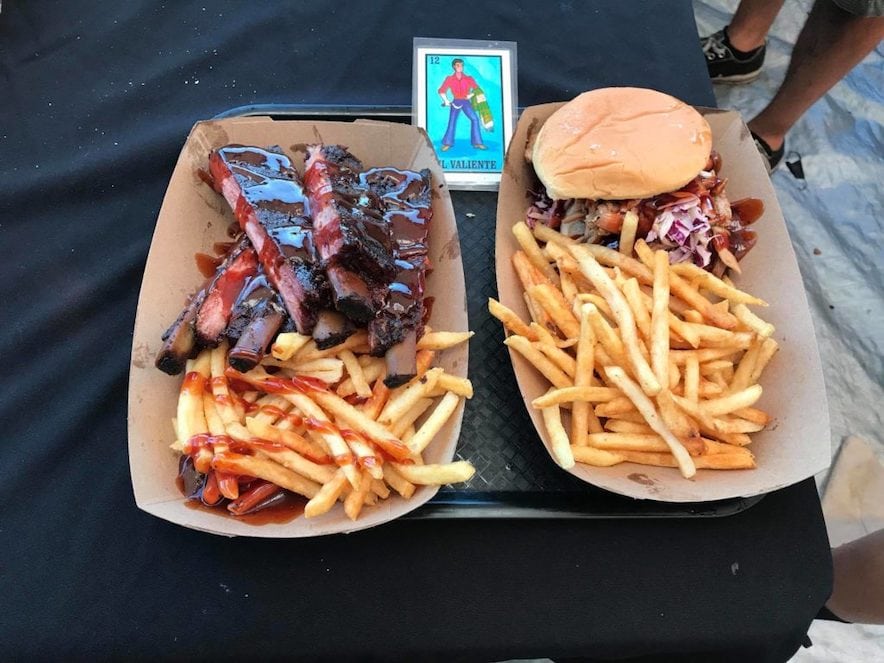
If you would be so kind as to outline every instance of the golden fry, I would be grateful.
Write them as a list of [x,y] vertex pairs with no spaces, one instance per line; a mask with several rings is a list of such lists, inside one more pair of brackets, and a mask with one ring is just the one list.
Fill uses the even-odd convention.
[[271,347],[271,354],[273,358],[284,361],[289,359],[306,344],[311,340],[311,337],[294,332],[287,332],[278,334]]
[[513,226],[512,231],[516,239],[526,256],[533,266],[542,272],[550,282],[558,284],[558,276],[550,264],[543,255],[532,232],[524,222],[519,222]]
[[523,336],[533,341],[537,339],[533,333],[529,330],[528,325],[521,320],[514,312],[493,298],[489,298],[488,303],[488,307],[490,314],[499,320],[511,333]]
[[625,347],[635,374],[644,392],[649,395],[655,395],[661,390],[662,386],[657,380],[648,363],[640,351],[634,318],[627,302],[614,283],[591,254],[587,251],[580,251],[586,246],[572,247],[572,253],[580,264],[582,270],[608,302],[617,321],[619,333]]
[[579,324],[572,311],[569,303],[558,288],[550,284],[541,284],[529,288],[526,292],[535,303],[543,309],[566,338],[573,338],[579,336]]
[[475,469],[471,464],[465,461],[457,461],[445,464],[409,465],[397,463],[392,463],[395,470],[406,480],[414,484],[423,485],[443,485],[468,481],[474,475]]
[[413,437],[408,440],[407,444],[412,453],[419,454],[429,445],[457,408],[461,400],[455,393],[448,393],[441,400],[431,414],[417,430]]
[[576,462],[594,466],[605,467],[612,466],[620,463],[624,460],[621,455],[589,446],[571,446],[571,452]]
[[309,500],[304,509],[304,514],[306,518],[316,517],[327,512],[332,508],[343,493],[348,484],[347,478],[339,468],[332,479],[323,485],[315,496]]
[[628,257],[632,255],[638,224],[638,217],[636,213],[630,210],[624,214],[619,243],[619,252]]
[[223,454],[216,454],[212,461],[212,466],[215,470],[236,475],[251,476],[269,481],[281,487],[309,498],[313,497],[320,491],[320,485],[273,461],[259,456],[247,456],[228,452]]
[[612,401],[617,398],[625,398],[619,390],[607,387],[587,386],[574,386],[560,389],[552,389],[532,401],[532,406],[537,409],[573,402],[604,403]]
[[654,279],[653,284],[650,344],[651,362],[655,376],[661,385],[669,384],[669,316],[673,314],[669,313],[669,265],[668,254],[664,251],[657,251],[654,256]]
[[545,426],[550,439],[552,453],[556,461],[562,468],[567,469],[573,466],[575,462],[568,436],[562,424],[559,406],[555,405],[541,409]]
[[338,354],[353,384],[356,394],[362,398],[369,398],[372,394],[372,390],[364,374],[363,368],[359,363],[355,355],[349,350],[345,350]]
[[526,338],[521,336],[514,335],[509,337],[505,340],[505,344],[520,354],[539,371],[555,386],[560,388],[572,386],[572,380],[557,366],[542,353],[536,349],[530,341]]
[[417,343],[417,349],[438,350],[442,350],[447,349],[468,341],[475,333],[471,331],[465,332],[444,332],[441,331],[425,333]]
[[605,372],[633,403],[650,427],[665,440],[677,462],[682,475],[686,478],[690,478],[695,474],[696,468],[684,446],[674,434],[664,425],[651,402],[642,390],[627,375],[623,369],[616,367],[605,367]]

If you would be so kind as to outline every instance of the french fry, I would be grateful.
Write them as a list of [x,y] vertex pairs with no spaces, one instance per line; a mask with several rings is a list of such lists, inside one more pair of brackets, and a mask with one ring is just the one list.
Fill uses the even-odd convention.
[[613,320],[614,318],[613,314],[606,300],[600,295],[593,293],[587,293],[583,292],[577,295],[578,300],[583,303],[591,303],[595,305],[602,314],[609,320]]
[[544,273],[534,265],[523,251],[517,251],[512,258],[513,266],[522,285],[523,290],[526,291],[532,286],[550,282]]
[[693,309],[690,309],[683,312],[682,315],[686,323],[687,322],[701,324],[703,323],[703,316],[697,311]]
[[374,385],[372,389],[372,394],[366,402],[362,404],[361,408],[363,413],[371,419],[376,420],[385,406],[390,393],[389,389],[384,382],[382,377],[378,377],[375,381]]
[[367,344],[368,340],[368,333],[364,330],[359,330],[339,344],[323,350],[317,348],[315,341],[311,340],[295,353],[291,360],[295,362],[305,362],[317,359],[328,358],[337,356],[342,350],[352,350],[355,352],[359,347]]
[[358,433],[349,429],[341,428],[340,431],[341,435],[356,458],[358,464],[363,470],[368,472],[373,479],[382,479],[383,475],[381,465],[382,461],[376,454],[374,448],[368,444],[365,438]]
[[393,467],[406,481],[419,485],[441,485],[464,482],[469,480],[475,472],[475,468],[469,463],[465,461],[457,461],[445,464],[409,465],[397,463],[392,463]]
[[410,426],[428,410],[433,403],[432,398],[420,398],[406,411],[402,414],[397,416],[393,421],[388,424],[392,433],[401,440],[403,436]]
[[736,304],[747,304],[761,306],[768,306],[767,302],[740,290],[720,279],[710,272],[689,262],[685,262],[672,266],[672,271],[680,276],[697,282],[701,288]]
[[571,452],[575,461],[589,465],[603,467],[612,466],[620,463],[624,460],[621,455],[589,446],[571,446]]
[[488,307],[490,314],[499,320],[507,330],[514,334],[523,336],[533,341],[537,339],[533,333],[529,330],[528,325],[523,322],[514,312],[493,298],[489,298],[488,303]]
[[532,232],[524,222],[519,222],[513,226],[512,231],[517,241],[532,265],[543,273],[550,282],[558,284],[558,275],[544,256]]
[[752,312],[745,304],[737,304],[733,310],[734,314],[740,322],[760,336],[764,338],[770,337],[775,331],[775,326],[763,320]]
[[411,482],[407,480],[395,469],[391,463],[385,463],[383,467],[384,479],[398,494],[407,499],[411,497],[415,491],[415,485]]
[[649,395],[656,395],[662,388],[640,350],[636,330],[635,322],[630,308],[623,295],[590,253],[580,249],[586,249],[585,245],[571,248],[572,253],[580,264],[582,270],[608,302],[618,324],[618,329],[635,374],[644,392]]
[[399,419],[420,400],[426,398],[434,388],[439,376],[444,370],[440,368],[435,368],[430,370],[419,380],[408,385],[402,392],[392,396],[378,418],[378,423],[389,424]]
[[386,428],[376,421],[368,417],[360,410],[330,391],[317,389],[311,391],[309,400],[313,399],[319,406],[334,417],[344,422],[352,429],[366,436],[395,459],[404,459],[410,456],[406,446]]
[[273,461],[259,456],[248,456],[229,452],[222,454],[216,454],[212,462],[212,466],[215,470],[236,475],[251,476],[269,481],[281,487],[309,498],[313,497],[320,491],[320,485]]
[[419,454],[429,445],[454,412],[461,401],[455,393],[448,393],[441,400],[431,414],[417,430],[413,437],[408,440],[407,444],[412,453]]
[[[754,457],[750,454],[747,456],[743,454],[709,454],[691,458],[693,463],[697,469],[715,469],[724,470],[751,469],[755,467]],[[629,451],[616,452],[626,461],[639,464],[666,467],[680,467],[679,463],[672,454]]]
[[663,390],[657,395],[656,400],[660,416],[666,426],[687,447],[687,440],[691,438],[697,438],[699,435],[699,430],[695,423],[690,420],[676,405],[671,394],[668,390]]
[[570,386],[572,386],[572,381],[563,371],[538,350],[533,345],[527,338],[513,334],[504,341],[505,344],[520,354],[530,363],[550,382],[555,386],[560,388]]
[[651,362],[654,374],[661,385],[669,384],[669,316],[673,314],[669,313],[669,266],[668,255],[663,251],[656,251],[654,258],[653,284],[650,344]]
[[573,467],[575,463],[569,439],[562,424],[559,407],[556,404],[542,409],[542,415],[546,429],[550,438],[553,455],[556,461],[562,468],[567,469]]
[[684,376],[684,394],[685,398],[695,403],[698,401],[698,395],[700,372],[700,366],[697,355],[693,354],[687,358],[685,363]]
[[556,230],[540,223],[536,223],[533,229],[533,235],[539,240],[548,243],[554,243],[566,249],[571,245],[576,244],[577,241],[560,233]]
[[652,429],[645,423],[638,423],[617,419],[608,419],[605,423],[604,428],[606,431],[618,433],[645,434],[654,434]]
[[185,444],[193,435],[208,432],[208,425],[205,418],[202,396],[204,386],[210,377],[210,352],[204,350],[196,358],[187,361],[185,369],[185,377],[180,389],[176,415],[177,429],[177,439],[180,444]]
[[572,356],[556,346],[542,342],[537,342],[532,344],[534,348],[545,355],[569,377],[572,381],[576,372],[576,361]]
[[350,519],[355,521],[358,517],[365,502],[366,495],[369,493],[372,479],[365,471],[361,476],[359,487],[354,489],[345,497],[344,504],[344,509],[346,514]]
[[568,302],[563,295],[561,291],[551,284],[539,284],[530,288],[526,291],[531,299],[546,312],[565,338],[577,337],[579,333],[579,324],[572,311]]
[[752,406],[762,395],[762,388],[760,384],[755,384],[740,391],[731,393],[722,397],[701,402],[699,406],[702,411],[708,415],[714,416],[728,414],[738,409]]
[[702,348],[697,350],[674,350],[670,351],[670,357],[672,357],[677,365],[684,365],[689,357],[695,357],[700,364],[713,360],[725,358],[734,355],[737,350],[730,348]]
[[293,450],[279,445],[270,445],[253,442],[246,443],[252,448],[256,455],[268,458],[302,476],[321,484],[331,481],[337,469],[330,465],[322,465],[312,462]]
[[[643,297],[638,282],[634,277],[626,280],[622,288],[624,296],[632,311],[638,331],[646,342],[650,343],[651,339],[651,318],[644,304]],[[667,335],[667,351],[668,349],[668,333]]]
[[623,369],[616,367],[607,367],[603,370],[608,376],[632,402],[651,428],[666,441],[674,457],[683,476],[688,479],[695,474],[696,468],[687,451],[683,445],[662,422],[653,405],[645,394],[627,375]]
[[331,480],[323,484],[317,494],[310,499],[305,506],[304,510],[304,514],[306,518],[316,517],[329,511],[335,504],[349,484],[346,477],[341,469],[338,469]]
[[609,401],[601,403],[594,408],[595,414],[599,417],[615,417],[632,412],[637,412],[636,408],[633,402],[625,396],[619,396]]
[[[575,376],[575,385],[579,388],[592,388],[595,365],[595,351],[596,339],[589,316],[589,306],[581,305],[580,310],[580,330],[577,348]],[[584,445],[587,432],[601,432],[602,426],[589,403],[577,402],[572,406],[571,421],[571,438],[572,444],[580,446]]]
[[349,350],[344,350],[338,355],[341,360],[349,376],[353,383],[356,394],[362,398],[369,398],[372,394],[372,390],[364,374],[363,368],[359,363],[355,355]]
[[638,224],[638,215],[633,211],[628,211],[624,214],[619,243],[619,252],[628,257],[632,255]]
[[762,372],[773,356],[778,350],[778,345],[774,339],[770,338],[765,338],[761,346],[757,359],[750,376],[750,383],[757,383],[761,376]]
[[699,312],[715,326],[725,329],[732,329],[737,326],[737,319],[731,314],[715,308],[711,302],[675,273],[670,273],[670,291]]
[[271,355],[276,359],[285,361],[289,359],[306,344],[311,340],[311,337],[294,332],[287,332],[278,334],[271,347]]
[[732,413],[733,415],[751,422],[765,426],[772,420],[769,414],[753,407],[748,407],[736,410]]
[[439,331],[426,333],[417,341],[417,349],[436,350],[442,350],[450,348],[468,341],[475,333],[471,331],[465,332],[448,332]]
[[573,302],[579,292],[578,287],[574,279],[569,272],[563,271],[560,274],[560,284],[561,292],[567,302],[571,302],[573,307]]
[[[600,264],[613,267],[618,267],[626,273],[637,278],[641,284],[652,285],[653,281],[653,274],[650,268],[641,262],[607,247],[595,244],[580,244],[578,247],[594,257]],[[644,242],[640,240],[635,243],[635,250],[638,251],[639,244]],[[575,247],[571,245],[572,254]],[[575,254],[575,258],[580,260]]]
[[444,373],[440,373],[436,383],[436,390],[442,389],[446,392],[451,392],[468,399],[473,398],[473,387],[471,381],[467,378],[463,378]]
[[552,389],[532,401],[532,406],[537,409],[574,402],[601,403],[610,402],[617,398],[625,398],[619,390],[607,387],[589,386],[574,386],[560,389]]
[[[665,453],[669,454],[669,446],[661,436],[653,433],[649,434],[621,433],[610,432],[591,434],[587,438],[589,446],[617,453],[621,451],[639,451]],[[684,446],[692,456],[701,455],[705,449],[704,443],[699,436],[683,441]]]
[[314,463],[326,463],[330,460],[322,449],[302,436],[290,430],[281,429],[255,417],[246,417],[245,422],[246,428],[251,435],[262,440],[283,445],[296,452]]
[[[383,380],[386,375],[386,367],[382,358],[370,358],[373,359],[378,359],[378,361],[365,364],[360,358],[360,364],[362,367],[363,378],[370,384],[375,382],[379,379]],[[356,393],[355,386],[352,379],[348,377],[340,382],[335,392],[342,397],[346,397]]]
[[752,433],[762,431],[765,425],[739,418],[729,417],[724,418],[714,418],[715,426],[719,432],[728,434]]

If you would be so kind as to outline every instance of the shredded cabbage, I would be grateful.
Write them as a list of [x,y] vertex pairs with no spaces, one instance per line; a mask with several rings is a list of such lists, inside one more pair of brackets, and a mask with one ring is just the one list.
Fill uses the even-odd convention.
[[697,266],[704,267],[710,265],[712,254],[708,244],[712,237],[711,226],[707,217],[703,214],[698,205],[672,206],[658,214],[646,238],[649,242],[659,240],[669,251],[670,264],[692,260]]

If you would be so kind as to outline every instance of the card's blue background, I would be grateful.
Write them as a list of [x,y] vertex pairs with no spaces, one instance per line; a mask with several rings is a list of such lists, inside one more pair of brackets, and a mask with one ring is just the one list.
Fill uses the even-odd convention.
[[[501,172],[504,158],[503,129],[502,58],[495,55],[482,56],[450,54],[427,54],[425,58],[426,75],[427,131],[444,168],[453,172],[461,172],[471,169],[451,168],[449,164],[452,160],[465,158],[486,160],[493,159],[497,161],[497,168],[481,172]],[[448,124],[450,108],[442,105],[438,90],[447,76],[454,73],[451,63],[456,57],[464,60],[464,74],[473,77],[478,85],[484,92],[494,119],[494,126],[492,130],[481,129],[482,138],[487,150],[475,150],[470,143],[470,123],[464,112],[460,113],[455,134],[455,144],[446,152],[441,151],[442,140]],[[433,63],[434,58],[438,58],[438,63]],[[447,92],[448,97],[452,98],[451,92]]]

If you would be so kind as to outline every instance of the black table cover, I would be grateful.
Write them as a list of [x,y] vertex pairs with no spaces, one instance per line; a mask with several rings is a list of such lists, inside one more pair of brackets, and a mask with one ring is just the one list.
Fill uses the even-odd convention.
[[694,104],[713,105],[689,3],[326,2],[62,2],[3,0],[0,22],[0,350],[4,377],[0,402],[0,650],[5,658],[182,657],[341,657],[490,660],[511,657],[613,657],[691,654],[702,660],[784,660],[796,649],[831,588],[831,562],[816,491],[810,480],[771,495],[749,511],[726,519],[690,521],[402,521],[350,536],[295,541],[231,540],[182,529],[136,510],[127,469],[125,399],[132,326],[143,265],[167,180],[190,125],[233,106],[260,102],[410,104],[412,36],[517,40],[521,105],[566,99],[587,88],[620,83],[656,87]]

